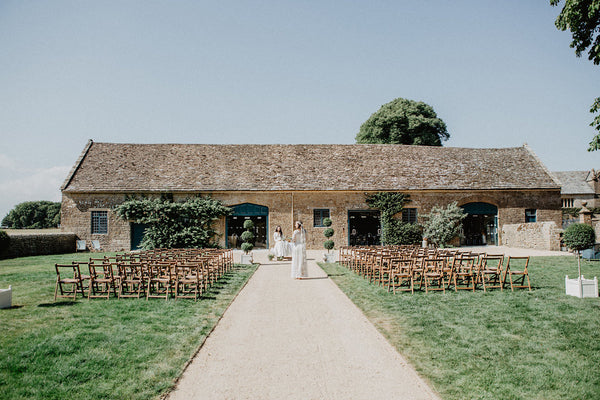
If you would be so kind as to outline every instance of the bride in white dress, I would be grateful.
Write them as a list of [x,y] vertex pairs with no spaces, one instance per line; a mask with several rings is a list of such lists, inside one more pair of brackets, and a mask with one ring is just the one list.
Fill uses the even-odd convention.
[[295,224],[295,229],[292,236],[292,243],[293,247],[292,252],[292,256],[291,277],[295,279],[307,278],[306,246],[306,232],[298,220]]
[[277,226],[273,235],[275,244],[273,248],[273,253],[277,259],[285,257],[289,257],[290,250],[288,249],[289,243],[284,240],[282,230],[280,226]]

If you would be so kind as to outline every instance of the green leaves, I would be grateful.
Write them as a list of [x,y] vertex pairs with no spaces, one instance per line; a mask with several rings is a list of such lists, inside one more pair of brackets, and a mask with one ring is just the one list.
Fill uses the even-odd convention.
[[30,201],[21,203],[14,207],[5,217],[2,221],[2,225],[16,229],[35,229],[54,228],[58,226],[60,222],[60,213],[61,203],[48,201]]
[[[564,31],[568,29],[572,34],[572,40],[570,47],[575,49],[576,56],[580,57],[582,53],[588,50],[588,59],[597,65],[600,64],[600,37],[598,28],[600,25],[600,0],[566,0],[564,6],[555,22],[556,27],[560,30]],[[551,6],[557,6],[561,0],[550,0]]]
[[589,144],[588,151],[595,151],[600,149],[600,97],[595,99],[595,100],[590,109],[590,113],[594,114],[598,113],[589,125],[599,132],[593,139]]
[[436,245],[442,247],[446,245],[450,241],[459,234],[461,227],[461,222],[466,216],[462,208],[458,206],[456,202],[453,202],[445,208],[434,206],[429,214],[424,215],[423,217],[426,221],[424,225],[424,231],[423,235]]
[[215,220],[231,213],[231,209],[223,205],[220,201],[209,198],[196,197],[180,202],[172,202],[168,198],[154,199],[134,199],[126,201],[114,209],[115,213],[122,219],[148,225],[142,244],[142,248],[192,248],[213,247],[217,245],[211,241],[216,233],[212,226]]
[[392,144],[442,146],[441,142],[447,140],[450,136],[447,131],[446,124],[438,117],[433,108],[425,103],[401,98],[398,98],[384,105],[365,122],[361,126],[356,138],[356,143]]
[[563,232],[563,241],[566,246],[571,249],[578,251],[584,250],[592,247],[595,243],[596,238],[594,230],[592,226],[586,224],[576,223],[571,225]]

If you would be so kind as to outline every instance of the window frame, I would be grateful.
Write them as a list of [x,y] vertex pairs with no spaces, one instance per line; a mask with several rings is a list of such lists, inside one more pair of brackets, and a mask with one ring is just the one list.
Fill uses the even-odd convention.
[[405,223],[416,224],[418,221],[418,209],[416,208],[403,208],[402,213],[402,222]]
[[525,223],[536,223],[537,221],[537,209],[525,209]]
[[[91,210],[90,218],[90,225],[91,223],[90,230],[91,234],[96,235],[104,235],[108,234],[109,227],[108,218],[108,210]],[[102,224],[104,221],[104,226]],[[104,229],[99,229],[103,227]]]
[[[323,220],[326,218],[330,218],[331,214],[330,209],[328,208],[317,208],[313,209],[313,227],[325,227],[325,225],[323,225]],[[319,213],[319,224],[315,223],[317,222],[317,213]],[[325,214],[326,211],[326,216]]]

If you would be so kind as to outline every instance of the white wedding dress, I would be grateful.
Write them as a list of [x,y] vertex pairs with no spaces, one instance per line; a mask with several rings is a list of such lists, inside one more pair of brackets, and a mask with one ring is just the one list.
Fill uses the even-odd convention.
[[282,235],[278,232],[274,232],[274,236],[273,234],[275,244],[273,248],[273,254],[278,258],[285,257],[289,257],[291,252],[289,248],[290,244],[284,240],[283,239]]
[[308,276],[307,272],[306,251],[306,231],[303,229],[299,230],[294,230],[292,237],[292,246],[293,244],[292,254],[291,277],[294,278],[304,278]]

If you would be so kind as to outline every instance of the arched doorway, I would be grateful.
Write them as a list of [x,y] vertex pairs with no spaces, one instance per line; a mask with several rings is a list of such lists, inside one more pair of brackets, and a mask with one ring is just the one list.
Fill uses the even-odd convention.
[[498,241],[498,211],[497,206],[483,202],[472,202],[461,206],[468,216],[463,220],[463,237],[461,241],[461,245],[497,245]]
[[254,245],[257,248],[268,248],[268,237],[267,233],[268,221],[268,207],[249,203],[245,203],[231,207],[234,212],[226,218],[226,248],[240,248],[242,243],[240,236],[245,229],[243,227],[244,221],[251,220],[254,222],[254,236],[255,234]]

